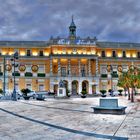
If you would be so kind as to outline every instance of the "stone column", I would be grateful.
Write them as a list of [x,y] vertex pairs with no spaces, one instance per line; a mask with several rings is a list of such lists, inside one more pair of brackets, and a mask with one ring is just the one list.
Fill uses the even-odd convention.
[[78,90],[78,94],[81,94],[82,88],[82,84],[80,80],[79,82],[79,83],[78,87],[79,85]]
[[92,60],[88,59],[88,75],[91,76],[91,61]]
[[50,59],[50,73],[51,77],[53,73],[52,70],[52,59]]
[[96,58],[96,77],[99,73],[98,66],[98,58]]
[[78,62],[79,68],[79,76],[81,76],[81,62],[79,58]]
[[58,76],[61,76],[61,70],[60,59],[58,59]]
[[90,81],[89,84],[89,94],[92,94],[92,85]]
[[70,90],[70,94],[72,94],[72,85],[71,81],[68,81],[68,89]]

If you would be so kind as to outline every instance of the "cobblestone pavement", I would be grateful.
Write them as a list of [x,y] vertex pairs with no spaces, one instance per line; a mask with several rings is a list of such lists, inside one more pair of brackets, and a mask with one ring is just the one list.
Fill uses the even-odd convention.
[[14,101],[0,101],[0,140],[77,140],[105,140],[109,139],[116,140],[128,140],[126,139],[135,140],[140,140],[140,107],[139,102],[131,103],[124,97],[119,97],[119,105],[127,106],[126,115],[122,115],[94,114],[91,106],[99,105],[99,97],[97,98],[87,98],[83,99],[81,98],[59,99],[46,99],[45,101],[41,101],[29,100],[30,101],[21,100],[16,102]]

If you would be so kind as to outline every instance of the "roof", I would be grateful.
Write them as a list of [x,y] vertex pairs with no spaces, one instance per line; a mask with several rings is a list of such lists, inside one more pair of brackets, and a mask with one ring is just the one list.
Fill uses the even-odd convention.
[[97,41],[96,44],[98,47],[103,48],[123,48],[127,49],[125,48],[130,49],[135,48],[133,49],[137,48],[135,49],[140,49],[140,43],[135,43],[121,42],[105,42]]
[[0,41],[0,46],[48,46],[49,45],[48,41]]

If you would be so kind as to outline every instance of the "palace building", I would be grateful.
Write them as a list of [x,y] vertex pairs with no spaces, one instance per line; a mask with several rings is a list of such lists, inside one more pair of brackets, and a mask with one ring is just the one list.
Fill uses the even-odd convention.
[[[120,89],[117,87],[118,77],[121,71],[126,71],[132,64],[140,68],[140,43],[132,43],[110,42],[102,42],[97,40],[96,37],[92,38],[89,37],[85,38],[81,38],[76,35],[76,26],[72,17],[72,21],[69,27],[69,36],[66,38],[61,38],[59,37],[55,38],[51,37],[48,41],[0,41],[0,58],[1,62],[0,67],[0,88],[4,88],[9,92],[13,91],[14,84],[14,80],[13,76],[15,75],[15,83],[16,90],[20,90],[24,88],[28,88],[35,91],[45,91],[49,90],[53,92],[57,92],[58,85],[61,79],[65,82],[65,86],[70,90],[72,94],[80,94],[83,88],[90,94],[98,93],[102,89],[111,89],[116,90]],[[19,58],[15,60],[18,65],[15,69],[15,74],[14,71],[14,67],[11,60],[15,52],[18,52]]]

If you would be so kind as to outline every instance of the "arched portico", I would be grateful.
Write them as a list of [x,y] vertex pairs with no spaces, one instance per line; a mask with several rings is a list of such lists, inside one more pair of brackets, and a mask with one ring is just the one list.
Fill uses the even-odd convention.
[[89,92],[89,82],[85,80],[82,82],[82,90],[84,90],[88,92]]
[[73,95],[77,95],[78,93],[78,82],[79,81],[76,80],[72,81],[72,93]]

